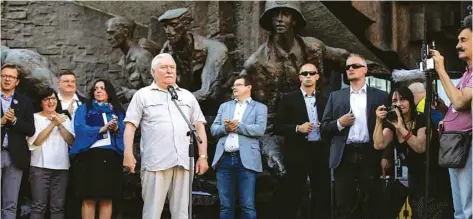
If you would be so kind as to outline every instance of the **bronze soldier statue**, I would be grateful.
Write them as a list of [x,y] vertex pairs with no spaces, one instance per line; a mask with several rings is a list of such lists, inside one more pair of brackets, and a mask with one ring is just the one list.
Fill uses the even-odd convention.
[[158,18],[158,21],[162,23],[166,32],[167,40],[163,46],[161,53],[170,53],[175,59],[177,66],[177,72],[178,76],[177,81],[178,85],[191,91],[203,107],[204,115],[212,115],[204,108],[209,108],[206,103],[202,104],[205,100],[212,99],[214,100],[218,98],[217,95],[220,95],[219,88],[227,78],[229,63],[227,60],[227,47],[222,43],[214,40],[208,39],[195,33],[191,32],[191,26],[192,18],[190,12],[187,8],[180,8],[167,11]]
[[108,40],[111,44],[113,48],[118,48],[122,51],[124,55],[118,63],[122,68],[122,73],[126,80],[126,86],[120,87],[118,93],[120,100],[125,103],[128,103],[131,99],[134,93],[139,89],[152,83],[153,79],[150,72],[150,67],[153,56],[151,52],[136,42],[133,42],[133,33],[136,26],[135,21],[120,16],[109,19],[106,23],[107,27]]
[[[331,47],[326,45],[321,41],[313,37],[304,37],[297,34],[306,25],[306,20],[302,14],[300,2],[292,1],[266,1],[265,10],[261,16],[259,22],[261,27],[271,33],[268,40],[257,49],[245,62],[244,68],[240,74],[250,76],[254,82],[253,90],[255,98],[268,106],[268,134],[262,138],[262,150],[264,155],[268,160],[268,165],[279,175],[284,175],[284,170],[279,151],[279,147],[281,139],[272,135],[273,116],[276,111],[277,103],[283,93],[287,93],[299,89],[300,83],[298,79],[298,71],[303,64],[310,63],[314,64],[318,69],[318,71],[321,76],[318,84],[318,92],[323,92],[323,81],[328,79],[328,75],[324,75],[324,61],[329,61],[343,69],[346,59],[350,53],[344,49]],[[377,71],[381,71],[379,65],[369,61],[368,64],[377,66]]]

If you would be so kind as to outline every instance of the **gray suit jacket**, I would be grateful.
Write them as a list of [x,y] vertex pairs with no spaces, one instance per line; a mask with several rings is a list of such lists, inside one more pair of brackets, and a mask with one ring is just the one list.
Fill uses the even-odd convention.
[[[247,169],[262,173],[262,165],[259,138],[264,135],[267,122],[267,106],[257,101],[251,100],[244,113],[236,131],[238,137],[240,156],[243,166]],[[214,159],[211,166],[215,168],[217,164],[224,152],[224,145],[228,134],[225,129],[224,122],[225,117],[232,121],[233,119],[236,104],[236,100],[232,100],[224,103],[220,106],[216,117],[210,129],[213,136],[219,138],[216,148]]]

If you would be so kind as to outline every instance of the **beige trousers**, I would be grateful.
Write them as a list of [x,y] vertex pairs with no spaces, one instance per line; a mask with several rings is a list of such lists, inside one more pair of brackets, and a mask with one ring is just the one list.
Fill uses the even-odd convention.
[[162,213],[166,198],[167,197],[169,201],[169,205],[172,219],[187,219],[188,215],[189,189],[188,191],[189,181],[189,171],[177,166],[172,168],[161,171],[146,171],[141,172],[142,192],[142,197],[144,202],[143,211],[143,219],[160,219]]

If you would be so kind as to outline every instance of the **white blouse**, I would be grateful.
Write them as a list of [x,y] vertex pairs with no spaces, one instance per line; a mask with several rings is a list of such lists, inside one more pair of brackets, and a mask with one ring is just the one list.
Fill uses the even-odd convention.
[[[47,139],[39,147],[33,144],[38,136],[51,122],[47,117],[42,116],[38,113],[34,113],[34,119],[36,132],[32,137],[28,137],[29,148],[31,151],[31,166],[50,169],[65,170],[69,170],[69,161],[68,150],[69,146],[60,134],[60,131],[58,127],[55,127]],[[63,125],[72,135],[74,135],[71,121],[67,118]]]

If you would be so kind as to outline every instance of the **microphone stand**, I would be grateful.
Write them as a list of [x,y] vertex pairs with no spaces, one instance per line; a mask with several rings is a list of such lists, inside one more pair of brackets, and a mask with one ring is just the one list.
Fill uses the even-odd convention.
[[187,135],[190,136],[189,151],[189,165],[190,169],[189,184],[189,198],[188,211],[189,219],[193,218],[192,208],[193,204],[191,203],[193,202],[192,197],[192,185],[194,173],[194,155],[195,151],[194,149],[197,145],[196,146],[196,142],[201,143],[203,142],[197,134],[196,130],[192,124],[189,121],[177,103],[177,98],[179,97],[171,95],[172,98],[171,98],[176,107],[187,124],[189,128],[189,132],[187,132]]

